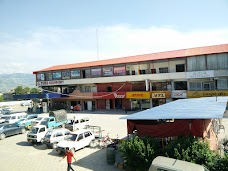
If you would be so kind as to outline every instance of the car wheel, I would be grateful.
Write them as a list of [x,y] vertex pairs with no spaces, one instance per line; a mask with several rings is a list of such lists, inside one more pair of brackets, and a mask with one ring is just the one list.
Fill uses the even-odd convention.
[[0,139],[2,140],[6,138],[4,137],[6,137],[4,133],[3,133],[1,134],[0,135]]
[[96,146],[96,144],[95,140],[91,140],[89,144],[90,148],[91,146],[92,148]]
[[57,148],[57,142],[53,143],[52,147],[53,149]]
[[22,135],[23,134],[27,132],[26,131],[23,127],[21,130]]

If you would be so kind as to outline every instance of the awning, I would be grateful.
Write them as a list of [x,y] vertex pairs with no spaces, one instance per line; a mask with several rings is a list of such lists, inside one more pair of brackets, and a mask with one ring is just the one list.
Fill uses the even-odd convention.
[[120,119],[135,120],[148,120],[169,119],[200,119],[221,118],[228,118],[228,114],[223,112],[228,111],[227,105],[228,97],[228,96],[223,96],[225,97],[206,97],[200,98],[182,99],[167,103],[160,106],[155,107],[126,116],[120,118]]

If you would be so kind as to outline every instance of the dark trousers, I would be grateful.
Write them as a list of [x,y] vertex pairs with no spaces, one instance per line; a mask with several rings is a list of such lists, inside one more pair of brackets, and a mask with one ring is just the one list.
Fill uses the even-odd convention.
[[70,170],[74,171],[75,170],[71,167],[71,163],[68,163],[67,171],[71,171]]

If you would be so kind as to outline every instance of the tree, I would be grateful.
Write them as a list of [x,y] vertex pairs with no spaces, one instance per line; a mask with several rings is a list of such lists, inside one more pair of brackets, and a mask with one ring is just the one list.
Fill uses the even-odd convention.
[[17,86],[14,90],[16,94],[24,94],[23,89],[23,87],[21,86]]
[[40,89],[38,88],[31,88],[30,91],[30,93],[39,93],[40,91]]
[[4,101],[3,96],[4,95],[0,95],[0,102],[3,102]]

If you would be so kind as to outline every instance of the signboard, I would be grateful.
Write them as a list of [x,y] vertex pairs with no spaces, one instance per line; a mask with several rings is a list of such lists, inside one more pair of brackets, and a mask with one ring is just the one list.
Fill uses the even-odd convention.
[[150,99],[150,92],[126,92],[126,98],[133,99]]
[[95,69],[91,69],[91,76],[94,77],[100,77],[101,75],[101,68],[93,68]]
[[215,91],[217,90],[214,90],[210,91],[188,91],[187,93],[187,97],[190,98],[206,97],[210,97],[221,96],[228,96],[228,91],[226,90],[219,90]]
[[64,84],[64,81],[60,80],[62,81],[44,81],[38,82],[38,86],[42,86],[53,85],[60,85]]
[[80,78],[80,70],[78,69],[74,69],[76,70],[71,70],[71,78]]
[[103,76],[112,76],[113,74],[113,67],[105,67],[107,68],[103,68]]
[[184,90],[173,90],[171,94],[171,97],[174,98],[187,98],[187,91],[186,90],[182,91]]
[[152,97],[153,99],[157,99],[166,98],[166,97],[165,93],[152,93]]
[[198,71],[190,72],[186,72],[186,77],[187,79],[198,78],[210,78],[214,77],[214,70],[209,70],[205,71]]
[[113,92],[115,93],[108,92],[110,93],[96,92],[98,93],[93,93],[94,98],[99,99],[122,99],[126,98],[126,93],[124,92]]

